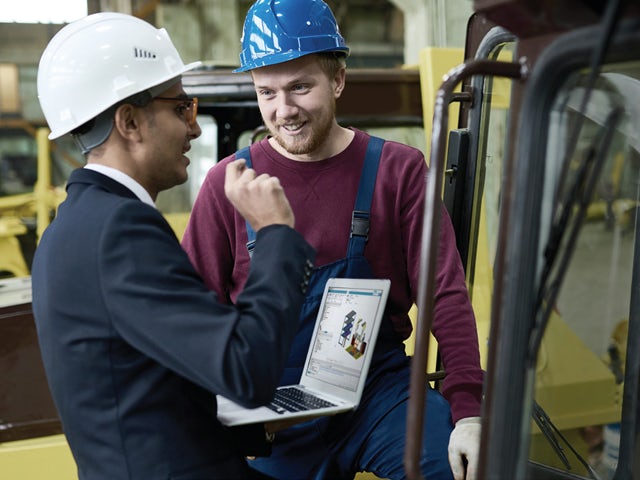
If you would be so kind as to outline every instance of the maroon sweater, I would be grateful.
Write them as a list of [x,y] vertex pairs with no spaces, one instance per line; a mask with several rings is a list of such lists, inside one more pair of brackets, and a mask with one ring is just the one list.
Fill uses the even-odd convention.
[[[395,142],[385,142],[379,167],[371,208],[371,228],[364,254],[377,277],[391,279],[391,290],[387,306],[397,334],[405,340],[413,329],[407,313],[415,301],[418,286],[423,209],[427,168],[422,153],[417,149]],[[265,139],[251,147],[252,167],[259,173],[266,172],[279,178],[295,215],[295,227],[317,251],[316,265],[325,265],[346,256],[352,213],[368,140],[368,134],[354,129],[355,137],[347,149],[335,156],[319,162],[301,162],[288,159],[275,151]],[[437,275],[435,314],[432,328],[447,375],[442,385],[442,393],[451,404],[453,420],[480,414],[482,383],[476,326],[451,223],[443,207]],[[234,302],[242,290],[248,274],[249,260],[245,222],[228,201],[224,193],[225,165],[235,157],[231,156],[221,161],[209,171],[196,200],[183,240],[183,246],[208,286],[218,293],[219,299]]]

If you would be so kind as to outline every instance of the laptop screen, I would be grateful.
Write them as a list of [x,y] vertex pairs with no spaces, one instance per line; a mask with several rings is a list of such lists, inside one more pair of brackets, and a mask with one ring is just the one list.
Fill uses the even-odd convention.
[[312,342],[312,349],[307,369],[303,374],[308,378],[327,383],[354,392],[358,389],[358,385],[366,357],[374,347],[374,342],[369,347],[369,340],[375,321],[381,321],[382,315],[379,309],[384,309],[383,290],[379,288],[362,288],[328,287],[318,326]]

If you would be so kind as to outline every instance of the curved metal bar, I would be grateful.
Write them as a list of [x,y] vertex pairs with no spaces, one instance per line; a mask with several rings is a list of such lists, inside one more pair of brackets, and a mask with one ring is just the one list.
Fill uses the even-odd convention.
[[430,172],[426,183],[422,238],[419,285],[417,299],[418,313],[416,325],[416,344],[411,368],[410,393],[407,415],[406,442],[404,460],[405,470],[409,479],[423,479],[420,469],[420,457],[426,393],[425,385],[427,381],[426,367],[429,339],[434,309],[435,276],[441,211],[440,211],[445,158],[448,118],[448,106],[452,99],[454,88],[464,79],[473,75],[489,75],[520,79],[525,75],[525,67],[518,63],[502,62],[486,60],[476,60],[458,66],[449,71],[437,93],[435,98],[430,161]]

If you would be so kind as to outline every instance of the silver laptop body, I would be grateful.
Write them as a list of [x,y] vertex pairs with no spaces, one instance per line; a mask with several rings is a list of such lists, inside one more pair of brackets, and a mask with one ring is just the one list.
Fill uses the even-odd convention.
[[[356,408],[362,396],[378,333],[381,325],[391,282],[386,279],[355,279],[333,278],[326,283],[299,385],[279,386],[274,400],[270,406],[248,409],[218,395],[218,419],[227,426],[231,426],[262,422],[279,421],[299,417],[314,417],[322,415],[331,415]],[[282,394],[293,389],[300,391],[295,396],[310,394],[332,405],[329,406],[291,406],[295,400],[277,398]]]

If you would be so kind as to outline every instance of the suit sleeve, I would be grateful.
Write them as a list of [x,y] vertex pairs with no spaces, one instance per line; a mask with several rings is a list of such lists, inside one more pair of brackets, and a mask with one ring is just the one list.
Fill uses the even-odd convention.
[[97,247],[102,281],[100,286],[113,328],[130,344],[167,368],[215,393],[221,394],[245,406],[254,407],[268,402],[272,396],[282,372],[295,333],[308,279],[315,253],[299,234],[289,227],[276,224],[259,230],[248,281],[235,306],[219,303],[215,294],[206,288],[163,217],[155,210],[139,202],[128,202],[106,219],[100,243]]

